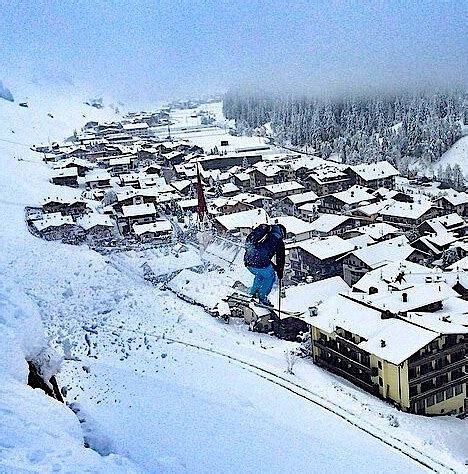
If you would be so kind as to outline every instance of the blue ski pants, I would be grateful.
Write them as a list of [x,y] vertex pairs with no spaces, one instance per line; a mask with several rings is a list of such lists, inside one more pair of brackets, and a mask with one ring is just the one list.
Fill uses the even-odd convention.
[[247,267],[247,268],[255,277],[252,286],[249,291],[253,296],[257,292],[260,300],[264,299],[267,297],[271,290],[275,281],[275,272],[273,267],[271,264],[267,267],[263,268]]

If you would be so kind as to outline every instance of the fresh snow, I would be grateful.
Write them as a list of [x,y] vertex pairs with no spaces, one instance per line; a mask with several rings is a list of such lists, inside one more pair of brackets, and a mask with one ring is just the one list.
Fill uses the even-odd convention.
[[[6,224],[0,227],[1,312],[0,317],[2,353],[0,364],[2,383],[0,402],[0,472],[282,472],[375,472],[378,465],[395,472],[420,472],[426,470],[395,449],[373,437],[359,427],[428,462],[433,458],[462,472],[467,449],[465,421],[454,418],[432,419],[402,414],[389,405],[303,359],[296,360],[294,375],[286,375],[285,354],[297,345],[248,331],[247,325],[234,319],[229,326],[209,316],[203,309],[180,300],[173,293],[144,281],[142,266],[146,262],[154,273],[162,275],[199,266],[201,257],[194,249],[173,248],[102,256],[83,246],[72,246],[40,240],[29,234],[24,222],[24,206],[41,204],[46,196],[76,199],[79,191],[49,184],[51,170],[27,147],[37,141],[59,140],[92,118],[112,119],[113,111],[93,109],[70,97],[57,97],[50,91],[46,94],[29,92],[30,109],[19,108],[16,104],[0,100],[0,163],[0,212]],[[26,385],[26,358],[42,358],[49,346],[64,358],[58,378],[59,385],[68,389],[66,398],[78,414]],[[230,259],[228,278],[217,272],[208,274],[204,291],[211,292],[210,277],[219,285],[247,277],[241,263],[242,251],[221,252],[221,244],[206,249],[205,258],[218,262]],[[53,364],[43,368],[53,372],[59,362],[54,351],[45,358]],[[187,112],[178,112],[181,122]],[[84,448],[84,438],[92,449]]]

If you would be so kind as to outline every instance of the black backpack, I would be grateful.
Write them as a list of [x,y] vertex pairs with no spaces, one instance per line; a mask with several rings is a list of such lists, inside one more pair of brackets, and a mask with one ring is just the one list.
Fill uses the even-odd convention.
[[246,242],[252,244],[256,244],[264,242],[270,233],[271,229],[271,225],[267,224],[261,224],[255,228],[246,238]]

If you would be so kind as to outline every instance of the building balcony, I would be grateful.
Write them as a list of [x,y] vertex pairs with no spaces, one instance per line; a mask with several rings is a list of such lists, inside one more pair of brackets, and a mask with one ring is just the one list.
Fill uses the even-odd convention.
[[439,369],[435,369],[430,371],[426,373],[410,379],[409,383],[412,385],[424,382],[424,381],[429,380],[438,376],[446,373],[458,368],[463,367],[468,363],[465,357],[460,360],[450,363]]
[[422,363],[429,362],[438,358],[442,355],[447,355],[458,351],[462,349],[467,350],[468,348],[468,342],[463,342],[458,344],[449,346],[444,346],[440,349],[434,349],[433,352],[424,354],[419,356],[415,359],[410,359],[409,364],[409,368],[414,367]]
[[464,374],[463,376],[459,378],[446,383],[438,387],[435,387],[431,389],[410,397],[411,402],[416,402],[429,396],[433,395],[442,390],[445,390],[451,387],[465,383],[468,381],[468,374]]
[[350,372],[319,357],[315,359],[316,366],[317,365],[324,368],[335,374],[339,375],[348,380],[367,391],[374,393],[378,393],[378,387],[370,381],[363,380],[356,375]]
[[319,340],[314,341],[314,345],[324,351],[327,351],[333,355],[341,358],[350,363],[357,368],[365,373],[371,374],[371,368],[352,358],[349,354],[345,354],[337,348],[329,345],[331,343],[325,343]]

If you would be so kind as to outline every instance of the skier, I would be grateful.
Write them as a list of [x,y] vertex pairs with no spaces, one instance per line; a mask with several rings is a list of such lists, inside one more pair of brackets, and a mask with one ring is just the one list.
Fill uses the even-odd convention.
[[[258,296],[260,304],[268,306],[273,306],[268,297],[275,281],[275,272],[279,279],[283,278],[285,258],[285,248],[283,239],[286,237],[286,230],[284,226],[280,224],[261,224],[254,229],[246,238],[246,248],[244,258],[244,263],[247,269],[255,276],[252,286],[248,292],[253,296]],[[271,260],[275,256],[276,263],[274,265]]]

